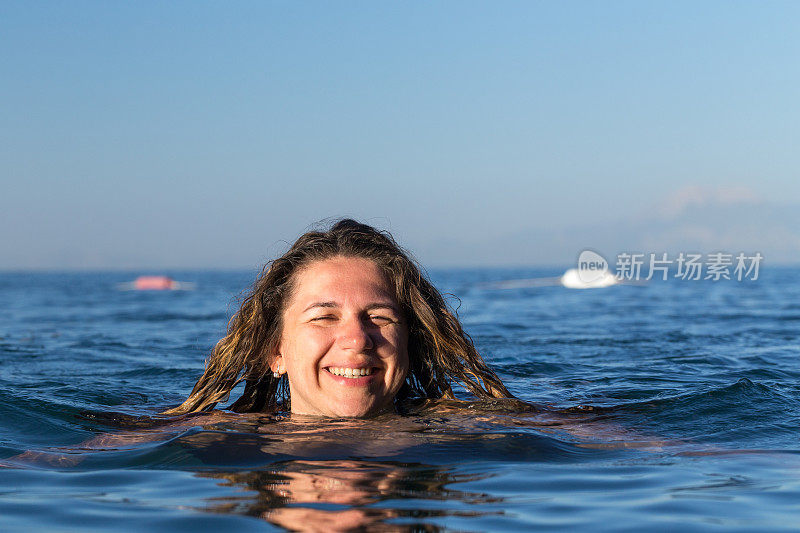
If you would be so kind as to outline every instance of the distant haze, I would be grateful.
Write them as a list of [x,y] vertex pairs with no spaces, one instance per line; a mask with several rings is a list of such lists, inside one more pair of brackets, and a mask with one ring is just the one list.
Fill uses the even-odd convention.
[[[692,187],[676,192],[658,204],[647,206],[630,215],[620,215],[595,223],[585,220],[561,226],[542,226],[513,231],[476,243],[463,239],[444,239],[421,249],[432,257],[448,257],[451,265],[574,265],[580,250],[589,249],[601,252],[612,264],[617,253],[668,254],[670,258],[681,252],[709,254],[719,252],[751,255],[758,251],[764,258],[764,264],[797,264],[800,260],[800,205],[768,203],[745,189],[709,189]],[[483,250],[486,255],[476,260],[473,247]]]

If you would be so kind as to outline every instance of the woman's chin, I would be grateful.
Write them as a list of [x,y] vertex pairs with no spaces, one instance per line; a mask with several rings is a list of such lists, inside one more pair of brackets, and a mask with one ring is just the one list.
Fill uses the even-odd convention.
[[356,388],[343,388],[339,389],[321,391],[312,398],[307,398],[298,394],[297,399],[293,399],[291,406],[291,414],[322,417],[345,418],[369,418],[393,410],[393,396],[383,393],[376,394],[372,392]]

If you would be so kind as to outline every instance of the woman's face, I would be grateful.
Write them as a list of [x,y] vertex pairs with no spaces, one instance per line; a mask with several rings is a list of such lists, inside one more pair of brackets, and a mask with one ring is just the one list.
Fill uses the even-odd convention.
[[283,330],[277,356],[271,365],[274,370],[286,371],[289,381],[292,413],[345,417],[362,417],[377,413],[390,405],[405,380],[409,365],[407,347],[408,333],[406,324],[388,281],[375,263],[368,259],[338,256],[330,259],[313,262],[295,274],[294,288],[283,314]]

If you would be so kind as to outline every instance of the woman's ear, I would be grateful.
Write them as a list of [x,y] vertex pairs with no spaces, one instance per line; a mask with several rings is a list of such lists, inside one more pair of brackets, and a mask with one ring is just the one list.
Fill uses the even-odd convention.
[[285,369],[283,357],[280,353],[276,353],[272,359],[270,364],[270,368],[273,373],[277,373],[281,374],[285,372]]

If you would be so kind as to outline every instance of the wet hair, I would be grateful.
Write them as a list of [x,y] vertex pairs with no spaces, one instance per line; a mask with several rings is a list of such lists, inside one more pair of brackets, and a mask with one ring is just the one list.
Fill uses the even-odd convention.
[[455,313],[412,258],[398,245],[390,234],[350,219],[342,219],[325,231],[311,231],[302,235],[283,256],[267,264],[229,323],[226,336],[217,343],[206,363],[205,370],[184,402],[164,414],[173,415],[210,410],[219,402],[226,400],[234,387],[244,381],[244,393],[229,408],[237,412],[268,412],[291,409],[287,378],[274,376],[269,366],[281,339],[283,313],[289,301],[298,272],[314,262],[337,257],[365,258],[375,262],[387,278],[407,323],[409,367],[406,379],[394,400],[397,407],[407,400],[455,398],[450,382],[457,382],[479,399],[513,398],[500,379],[486,364],[463,329]]

